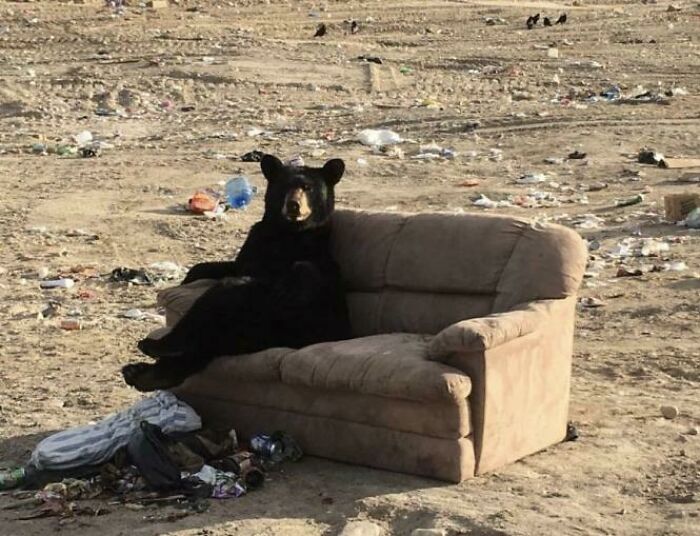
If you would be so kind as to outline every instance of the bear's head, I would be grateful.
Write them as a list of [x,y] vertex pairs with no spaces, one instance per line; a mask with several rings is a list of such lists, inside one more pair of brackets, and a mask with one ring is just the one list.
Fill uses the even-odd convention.
[[342,159],[333,159],[326,162],[324,166],[319,168],[304,166],[297,167],[285,165],[277,158],[271,155],[265,155],[261,161],[261,169],[268,182],[265,197],[265,212],[263,220],[277,222],[300,230],[318,227],[327,223],[334,209],[334,188],[344,173],[345,165]]

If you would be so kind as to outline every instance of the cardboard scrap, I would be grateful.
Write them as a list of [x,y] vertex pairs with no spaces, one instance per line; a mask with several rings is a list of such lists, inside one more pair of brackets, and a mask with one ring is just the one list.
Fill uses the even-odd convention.
[[696,193],[685,193],[683,194],[673,194],[665,196],[664,200],[666,219],[669,221],[676,222],[684,220],[689,213],[696,208],[700,207],[700,194]]
[[659,166],[663,168],[671,169],[692,168],[700,168],[700,158],[665,158],[660,162]]

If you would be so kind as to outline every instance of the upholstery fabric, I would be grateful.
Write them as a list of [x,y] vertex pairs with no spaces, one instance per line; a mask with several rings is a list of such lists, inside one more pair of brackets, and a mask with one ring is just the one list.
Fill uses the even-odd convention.
[[[471,422],[467,400],[443,402],[431,402],[394,399],[351,392],[336,392],[302,386],[268,382],[257,382],[234,376],[216,375],[209,373],[191,377],[181,390],[197,397],[236,402],[273,409],[282,408],[286,411],[391,429],[439,438],[457,439],[471,435]],[[229,361],[236,357],[222,358]]]
[[565,436],[568,411],[573,333],[576,297],[545,302],[545,313],[536,330],[487,349],[451,353],[444,362],[469,374],[474,385],[470,401],[472,422],[478,465],[477,474],[490,471],[561,441]]
[[285,356],[281,363],[281,379],[284,384],[299,385],[332,391],[353,392],[393,398],[421,401],[465,400],[471,391],[471,382],[467,375],[447,366],[427,360],[428,337],[411,334],[387,334],[308,346]]
[[319,417],[276,409],[199,397],[185,392],[177,392],[185,401],[199,410],[205,424],[235,428],[245,440],[256,433],[284,430],[293,436],[306,454],[365,466],[430,477],[453,482],[459,482],[475,474],[474,447],[470,438],[444,439],[403,432],[391,429],[344,421],[340,419]]

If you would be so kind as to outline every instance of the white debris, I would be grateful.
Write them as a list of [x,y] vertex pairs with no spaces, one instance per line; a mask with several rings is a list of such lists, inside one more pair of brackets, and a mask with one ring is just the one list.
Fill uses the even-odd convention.
[[403,140],[399,134],[393,131],[386,129],[364,129],[358,133],[358,140],[363,144],[368,146],[377,147],[402,143]]

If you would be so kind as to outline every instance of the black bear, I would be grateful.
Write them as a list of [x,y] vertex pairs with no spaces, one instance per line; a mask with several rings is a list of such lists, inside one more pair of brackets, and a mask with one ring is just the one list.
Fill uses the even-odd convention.
[[204,369],[217,356],[250,353],[273,347],[299,348],[314,343],[345,339],[351,336],[345,296],[338,267],[330,253],[330,218],[334,209],[334,188],[344,173],[345,165],[341,159],[328,160],[322,168],[286,166],[274,156],[265,155],[260,164],[267,182],[264,217],[252,227],[235,261],[196,264],[186,275],[183,285],[199,279],[219,280],[198,299],[177,324],[162,338],[144,338],[137,344],[141,352],[157,360],[154,364],[140,363],[126,365],[121,371],[126,382],[142,391],[170,388],[180,384],[189,376]]

